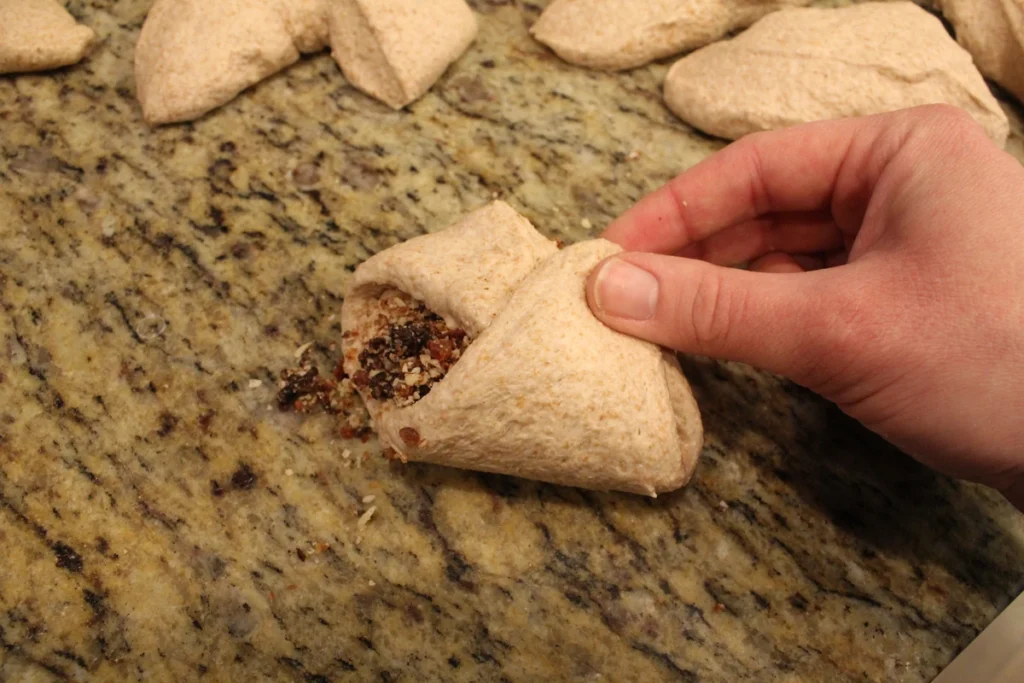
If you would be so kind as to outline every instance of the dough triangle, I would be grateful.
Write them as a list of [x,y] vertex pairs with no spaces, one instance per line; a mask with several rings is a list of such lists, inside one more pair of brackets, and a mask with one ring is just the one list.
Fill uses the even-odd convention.
[[[585,299],[584,282],[592,267],[620,249],[605,240],[591,240],[549,255],[531,269],[528,265],[539,253],[532,247],[523,247],[516,266],[497,278],[501,292],[513,289],[504,304],[442,380],[426,396],[404,409],[370,399],[366,400],[382,441],[409,459],[596,489],[613,489],[653,495],[680,487],[690,478],[702,445],[702,430],[696,403],[674,357],[656,346],[612,331],[593,317]],[[345,302],[343,321],[346,331],[345,366],[350,375],[358,371],[359,340],[348,334],[373,317],[373,300],[385,286],[402,289],[438,312],[445,311],[456,320],[475,318],[463,312],[486,281],[476,272],[397,257],[392,270],[369,261],[356,272],[357,284]],[[448,240],[466,249],[466,227],[431,235],[427,251],[444,254]],[[479,229],[473,232],[483,251],[489,248],[487,236]],[[498,241],[509,239],[514,233],[498,228]],[[408,268],[419,272],[399,277],[396,273]]]

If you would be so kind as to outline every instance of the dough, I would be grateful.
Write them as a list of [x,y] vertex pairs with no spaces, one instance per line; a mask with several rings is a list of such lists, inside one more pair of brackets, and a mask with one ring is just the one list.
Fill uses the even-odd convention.
[[85,56],[95,39],[95,34],[90,28],[77,24],[74,18],[55,0],[0,0],[0,73],[28,72],[52,69],[77,63]]
[[805,8],[784,10],[767,16],[738,37],[703,48],[679,60],[669,71],[664,88],[667,105],[686,122],[712,135],[732,139],[757,131],[775,129],[810,121],[879,113],[923,104],[946,103],[966,109],[997,144],[1004,144],[1008,134],[1008,120],[966,52],[951,39],[938,19],[910,2],[860,4],[840,9]]
[[468,47],[475,37],[477,30],[476,17],[463,0],[336,0],[332,15],[333,53],[345,76],[354,86],[396,109],[404,106],[419,98]]
[[984,74],[1024,102],[1024,0],[941,0],[941,10],[953,26],[959,43],[970,52],[979,70]]
[[377,327],[384,293],[397,289],[424,303],[450,326],[464,329],[473,339],[460,358],[423,398],[402,407],[360,390],[382,441],[403,458],[601,490],[613,489],[652,495],[680,487],[689,480],[702,446],[702,429],[697,405],[673,355],[653,345],[610,330],[592,315],[585,299],[584,282],[593,266],[620,248],[604,240],[587,241],[560,251],[506,204],[497,201],[473,213],[445,231],[413,239],[374,256],[359,267],[342,309],[344,369],[351,377],[363,369],[359,360],[368,341],[361,330]]
[[327,43],[327,22],[322,20],[325,3],[318,0],[217,0],[156,0],[145,20],[135,51],[136,88],[145,119],[153,124],[192,120],[229,101],[243,90],[298,60],[301,49],[310,52],[322,49]]
[[810,0],[554,0],[545,10],[530,31],[536,39],[552,48],[560,57],[571,63],[598,69],[621,70],[640,66],[654,60],[697,48],[719,39],[731,31],[748,26],[761,17],[782,7],[806,5]]
[[156,0],[146,19],[136,47],[135,68],[138,95],[146,121],[155,124],[193,120],[227,102],[243,90],[299,60],[301,54],[319,51],[330,44],[335,58],[354,86],[398,109],[421,96],[472,41],[476,33],[476,18],[463,0],[374,0],[219,0]]

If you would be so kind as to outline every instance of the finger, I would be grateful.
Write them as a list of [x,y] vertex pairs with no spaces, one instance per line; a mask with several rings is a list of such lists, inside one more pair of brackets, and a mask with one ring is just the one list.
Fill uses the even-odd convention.
[[661,255],[626,253],[607,259],[592,272],[587,283],[588,302],[597,317],[614,330],[685,352],[749,363],[800,380],[816,372],[815,365],[835,348],[846,327],[836,323],[834,294],[842,289],[835,286],[833,271],[824,270],[812,273],[761,273],[725,268],[699,261]]
[[[698,164],[643,199],[609,226],[603,236],[627,250],[671,254],[722,229],[773,212],[816,211],[829,207],[837,177],[844,165],[858,165],[871,144],[852,144],[856,138],[877,136],[880,126],[875,118],[818,122],[786,129],[747,136]],[[863,182],[874,182],[865,176]]]
[[760,257],[752,261],[749,266],[749,270],[756,272],[771,273],[801,273],[811,269],[805,267],[793,257],[787,254],[779,252],[773,252]]
[[843,246],[843,236],[828,212],[772,214],[768,216],[747,221],[714,234],[702,241],[684,248],[679,255],[700,259],[719,265],[735,265],[748,262],[771,252],[784,252],[793,254],[822,252],[837,249]]
[[824,258],[818,254],[813,255],[805,254],[791,254],[790,257],[805,271],[809,271],[820,270],[824,268]]

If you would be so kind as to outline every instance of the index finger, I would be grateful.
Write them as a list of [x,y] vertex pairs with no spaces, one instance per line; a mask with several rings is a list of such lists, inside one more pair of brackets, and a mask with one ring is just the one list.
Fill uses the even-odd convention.
[[813,123],[782,130],[748,135],[686,171],[652,194],[648,195],[610,225],[602,235],[627,250],[671,254],[724,228],[774,212],[813,211],[829,207],[839,172],[848,161],[857,164],[860,160],[847,158],[872,145],[854,145],[854,140],[861,136],[874,137],[879,128],[872,119],[846,119]]

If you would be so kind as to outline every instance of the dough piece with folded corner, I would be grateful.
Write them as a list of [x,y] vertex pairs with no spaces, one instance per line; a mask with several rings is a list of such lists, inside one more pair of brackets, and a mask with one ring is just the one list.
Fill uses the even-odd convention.
[[422,96],[444,72],[471,44],[477,34],[477,22],[473,13],[463,0],[336,0],[332,3],[331,24],[333,53],[345,76],[354,86],[394,108],[401,108]]
[[95,39],[95,33],[89,28],[80,24],[55,0],[1,0],[0,5],[0,73],[11,73],[41,71],[76,64],[87,54]]
[[135,49],[135,70],[137,94],[147,122],[157,124],[193,120],[231,100],[245,89],[297,61],[301,53],[321,50],[326,46],[328,37],[324,0],[156,0],[145,21]]
[[637,67],[654,60],[697,48],[719,39],[730,32],[747,26],[766,14],[787,6],[807,5],[810,0],[553,0],[530,30],[534,37],[551,48],[566,61],[595,69],[620,70]]
[[591,240],[560,250],[506,204],[496,202],[470,214],[447,230],[413,239],[375,255],[358,268],[342,309],[344,367],[367,405],[380,438],[399,458],[504,474],[600,490],[620,490],[652,495],[678,488],[689,480],[702,446],[702,428],[696,402],[674,356],[656,346],[612,331],[593,316],[585,299],[585,280],[592,267],[620,249],[606,240]]
[[972,56],[980,72],[1002,86],[1024,103],[1024,0],[940,0],[941,11],[954,27],[957,40]]
[[950,37],[938,19],[911,2],[863,3],[839,9],[807,8],[785,10],[768,15],[736,38],[707,46],[679,60],[667,74],[664,91],[667,104],[681,119],[712,135],[732,139],[754,132],[780,128],[810,121],[875,114],[919,105],[943,103],[959,106],[971,114],[997,144],[1004,145],[1009,129],[1008,120],[967,53]]
[[156,0],[146,19],[136,47],[135,70],[138,95],[146,121],[155,124],[193,120],[235,98],[240,92],[296,62],[303,53],[317,52],[330,45],[336,60],[353,85],[397,108],[420,97],[476,37],[476,19],[464,0],[375,0],[369,3],[353,0]]

